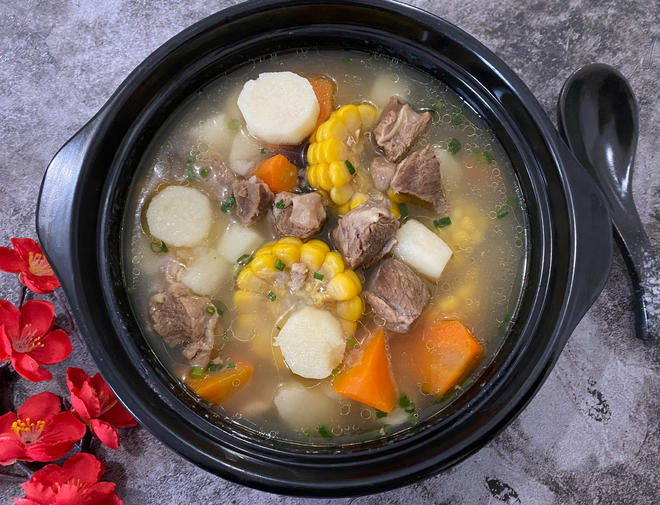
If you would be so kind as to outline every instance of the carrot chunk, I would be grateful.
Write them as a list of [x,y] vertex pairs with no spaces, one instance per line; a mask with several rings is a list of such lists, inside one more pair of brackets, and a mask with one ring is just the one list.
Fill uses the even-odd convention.
[[221,371],[217,373],[207,374],[207,376],[199,380],[191,380],[187,381],[188,386],[198,395],[202,398],[212,403],[217,404],[221,403],[229,396],[247,384],[251,377],[253,372],[253,367],[250,363],[244,362],[239,362],[235,364],[235,368],[225,368]]
[[298,185],[298,174],[296,166],[291,163],[283,154],[278,154],[263,161],[257,168],[255,175],[260,179],[266,183],[272,192],[276,193],[284,191],[293,191]]
[[312,86],[319,104],[320,109],[316,125],[317,128],[322,122],[328,119],[333,108],[333,100],[335,89],[333,81],[326,77],[322,76],[310,77],[308,80]]
[[455,320],[444,320],[425,325],[422,329],[421,338],[417,345],[416,359],[418,366],[417,370],[421,373],[422,391],[442,396],[452,387],[463,381],[476,367],[483,357],[483,347],[470,333],[468,329],[460,322]]
[[357,364],[345,371],[340,373],[335,377],[333,387],[338,394],[373,407],[384,412],[389,412],[395,407],[397,398],[395,386],[393,381],[390,363],[385,344],[385,337],[382,327],[364,348],[361,358]]

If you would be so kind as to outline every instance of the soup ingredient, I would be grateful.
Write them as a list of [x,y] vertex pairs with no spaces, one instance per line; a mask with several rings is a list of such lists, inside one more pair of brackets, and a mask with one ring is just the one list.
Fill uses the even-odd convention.
[[210,230],[212,219],[212,212],[210,200],[201,192],[193,188],[181,186],[168,186],[152,198],[146,212],[147,224],[151,235],[171,246],[179,247],[184,246],[195,246],[205,238]]
[[396,96],[392,96],[384,110],[378,123],[372,132],[377,145],[383,149],[386,158],[392,162],[398,162],[407,153],[414,143],[426,130],[431,122],[432,116],[428,111],[420,114],[414,111],[408,104],[404,103]]
[[273,400],[279,415],[285,422],[295,429],[306,429],[311,432],[317,426],[325,422],[332,417],[336,410],[336,406],[334,400],[326,396],[317,388],[308,388],[297,382],[290,382],[280,386],[277,391]]
[[283,154],[278,154],[260,163],[257,169],[255,175],[266,183],[272,192],[277,193],[287,191],[292,191],[298,187],[298,174],[297,169]]
[[399,333],[407,332],[412,323],[420,316],[430,297],[429,291],[422,279],[418,276],[406,265],[402,262],[392,258],[387,258],[380,263],[368,277],[364,294],[365,299],[371,306],[373,311],[385,321],[385,327]]
[[375,263],[392,249],[396,242],[394,236],[399,226],[399,222],[389,208],[389,202],[385,200],[369,200],[346,213],[332,232],[332,238],[337,248],[342,254],[349,267],[353,269],[360,267],[367,268]]
[[256,160],[259,156],[261,146],[245,134],[239,133],[234,137],[229,154],[229,167],[236,173],[241,176],[246,177],[250,175],[256,164]]
[[308,80],[292,72],[262,72],[256,80],[250,80],[245,83],[238,97],[237,104],[244,118],[250,134],[270,144],[279,145],[297,145],[303,142],[313,131],[319,114],[320,108],[314,89]]
[[389,187],[396,170],[396,165],[383,157],[377,156],[372,161],[370,167],[370,174],[375,188],[380,191],[385,192]]
[[441,149],[435,145],[434,148],[435,155],[440,163],[440,169],[442,176],[443,183],[447,186],[456,187],[460,182],[463,176],[463,169],[458,157],[447,150]]
[[455,320],[443,320],[423,325],[419,332],[422,338],[418,340],[414,355],[418,365],[417,369],[421,374],[422,388],[424,392],[439,395],[445,394],[450,388],[459,384],[474,370],[483,357],[483,347],[471,334],[467,328],[460,322]]
[[319,232],[326,220],[326,212],[323,199],[320,193],[316,192],[301,194],[296,194],[288,192],[277,193],[272,210],[273,221],[276,229],[279,234],[285,236],[293,236],[303,239],[307,239]]
[[293,313],[284,325],[275,340],[275,345],[279,346],[285,361],[292,372],[305,378],[320,379],[327,378],[342,361],[346,345],[344,333],[338,319],[328,311],[308,306]]
[[211,295],[216,293],[231,271],[230,266],[226,260],[215,251],[210,249],[205,253],[197,257],[180,275],[181,282],[194,292],[201,295]]
[[290,280],[288,284],[292,291],[296,291],[302,288],[307,280],[308,273],[308,269],[304,263],[298,262],[292,264],[290,274]]
[[387,352],[383,328],[379,328],[376,333],[367,343],[358,362],[347,370],[336,375],[333,385],[334,389],[338,394],[373,407],[383,412],[389,412],[396,406],[397,394],[393,379],[390,362]]
[[447,204],[443,188],[441,174],[441,165],[431,145],[427,145],[424,149],[412,153],[399,164],[390,185],[392,190],[396,193],[411,195],[431,204],[436,212],[442,212],[447,210]]
[[253,251],[264,242],[264,237],[257,232],[238,223],[231,223],[223,233],[219,241],[217,249],[220,254],[228,261],[232,263],[236,262],[240,257]]
[[329,77],[322,76],[308,78],[318,100],[320,109],[316,124],[316,127],[329,118],[333,108],[333,99],[335,91],[335,84]]
[[237,213],[242,222],[243,226],[249,227],[257,221],[265,216],[273,200],[273,194],[265,183],[253,175],[249,180],[241,179],[236,180],[233,185],[233,190]]
[[198,159],[198,164],[200,171],[206,173],[206,177],[204,177],[204,188],[214,198],[219,201],[224,201],[233,195],[233,184],[237,177],[235,173],[221,162],[217,156],[214,155],[210,157],[205,157]]
[[402,260],[420,273],[434,280],[439,278],[453,253],[449,247],[441,238],[415,219],[408,219],[397,232],[396,236],[397,244],[392,250],[393,254]]
[[201,143],[208,145],[211,150],[218,152],[223,152],[230,144],[236,133],[229,128],[230,118],[224,113],[220,113],[211,116],[202,121],[198,126],[190,130],[190,144],[195,145]]
[[170,347],[183,346],[182,353],[193,364],[204,367],[209,361],[210,353],[213,348],[216,332],[219,332],[219,317],[216,311],[209,313],[206,309],[212,305],[210,299],[192,294],[183,283],[174,283],[169,286],[167,290],[156,293],[149,299],[149,313],[155,331],[162,336],[165,341]]
[[405,77],[400,74],[386,73],[379,73],[374,80],[368,95],[367,96],[380,108],[386,107],[392,96],[397,95],[401,97],[408,96],[410,89],[410,83],[406,81]]
[[222,370],[218,372],[208,372],[205,377],[199,380],[188,378],[187,384],[198,396],[214,404],[220,404],[228,397],[246,385],[249,381],[253,373],[253,365],[247,362],[237,362],[233,368],[226,367]]

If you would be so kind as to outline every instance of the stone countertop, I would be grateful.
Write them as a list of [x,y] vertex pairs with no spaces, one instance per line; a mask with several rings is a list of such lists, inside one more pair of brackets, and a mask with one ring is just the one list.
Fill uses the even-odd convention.
[[[660,504],[660,355],[657,344],[645,344],[634,338],[629,283],[621,257],[617,251],[609,281],[598,300],[574,332],[549,378],[531,404],[501,435],[472,457],[444,474],[392,492],[338,501],[349,504],[529,504]],[[95,0],[5,0],[0,6],[0,181],[0,245],[7,245],[11,236],[34,236],[34,211],[39,184],[46,165],[59,147],[95,113],[129,72],[147,55],[180,30],[232,2],[192,0],[161,1]],[[411,2],[446,18],[482,41],[518,72],[554,120],[557,94],[571,71],[596,60],[613,65],[629,77],[639,100],[641,127],[633,190],[640,214],[655,247],[660,248],[660,105],[660,11],[656,0],[559,1],[523,1],[448,0]],[[232,484],[194,467],[155,440],[145,429],[123,430],[120,449],[115,452],[96,445],[93,450],[106,466],[105,479],[117,482],[117,491],[127,505],[307,503],[304,499],[279,497]],[[51,368],[56,378],[51,382],[36,384],[19,381],[18,396],[49,390],[65,393],[64,372],[67,366],[82,366],[90,375],[96,369],[81,343],[73,338],[74,352],[66,362]],[[17,302],[18,284],[14,276],[0,273],[0,296]],[[18,485],[0,482],[0,500],[7,504],[11,496],[23,496]],[[331,500],[308,500],[314,504]]]

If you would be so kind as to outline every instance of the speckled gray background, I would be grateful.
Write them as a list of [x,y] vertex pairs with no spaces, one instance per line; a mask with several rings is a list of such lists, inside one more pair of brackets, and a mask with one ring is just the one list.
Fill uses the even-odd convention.
[[[609,282],[602,295],[575,331],[547,382],[522,415],[488,446],[450,472],[403,489],[339,503],[444,504],[660,504],[660,355],[657,345],[644,345],[633,337],[628,284],[621,258],[617,253]],[[203,0],[140,1],[118,0],[3,0],[0,8],[0,244],[7,244],[11,236],[34,236],[34,209],[39,183],[47,163],[59,147],[94,114],[121,81],[144,57],[181,29],[232,2]],[[660,11],[658,0],[526,1],[447,0],[442,2],[418,1],[411,3],[443,16],[480,39],[518,71],[552,117],[557,94],[566,76],[582,65],[596,61],[612,64],[630,78],[639,101],[641,125],[634,191],[642,219],[656,249],[660,248]],[[163,446],[143,429],[124,430],[118,452],[96,447],[96,454],[106,463],[106,479],[117,482],[117,490],[127,505],[306,503],[303,499],[281,498],[229,483],[199,470]],[[65,391],[64,369],[75,364],[92,373],[95,369],[81,343],[74,338],[74,353],[65,363],[52,368],[57,378],[53,382],[36,385],[20,382],[19,395],[45,390]],[[0,273],[0,296],[17,302],[18,285],[13,276]],[[19,486],[0,481],[0,498],[4,503],[21,494]]]

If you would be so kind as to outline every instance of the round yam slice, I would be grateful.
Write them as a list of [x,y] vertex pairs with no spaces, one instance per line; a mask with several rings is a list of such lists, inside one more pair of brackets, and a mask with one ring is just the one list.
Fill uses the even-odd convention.
[[210,230],[212,219],[212,208],[209,199],[201,192],[193,188],[181,186],[168,186],[154,196],[149,205],[146,212],[147,225],[152,236],[163,241],[166,245],[178,247],[187,246],[195,246],[205,238]]
[[301,76],[292,72],[262,72],[256,80],[250,80],[245,83],[237,101],[238,106],[244,118],[250,134],[270,144],[283,145],[297,145],[303,142],[313,131],[320,111],[320,107],[312,86],[308,80]]

